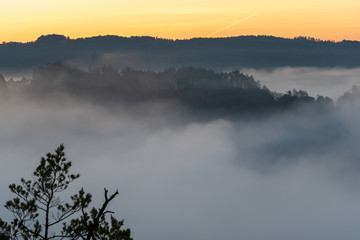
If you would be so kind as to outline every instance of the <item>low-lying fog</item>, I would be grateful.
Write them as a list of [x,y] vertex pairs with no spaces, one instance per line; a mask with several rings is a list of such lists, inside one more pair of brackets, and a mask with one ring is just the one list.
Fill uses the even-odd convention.
[[341,68],[324,68],[304,67],[302,68],[280,68],[273,70],[244,69],[241,71],[252,75],[263,84],[273,91],[285,92],[285,91],[294,89],[301,89],[307,91],[310,95],[315,96],[320,95],[327,96],[335,100],[342,95],[345,91],[349,90],[351,86],[360,84],[360,68],[347,69]]
[[[55,149],[60,143],[65,143],[67,158],[73,162],[73,171],[82,174],[69,190],[74,192],[82,186],[94,195],[94,204],[102,202],[104,186],[113,191],[119,189],[120,195],[110,204],[110,209],[116,211],[116,218],[124,218],[126,227],[130,227],[135,240],[233,239],[258,240],[317,240],[360,239],[360,169],[359,154],[360,132],[360,113],[358,104],[326,112],[312,112],[302,109],[296,109],[286,114],[249,121],[214,119],[204,122],[188,122],[172,124],[171,113],[163,114],[162,109],[175,113],[178,109],[150,104],[144,107],[147,111],[143,113],[142,109],[123,109],[116,113],[88,104],[71,102],[53,99],[58,102],[37,104],[31,101],[19,100],[3,100],[0,104],[0,159],[2,166],[0,170],[0,203],[4,204],[12,196],[6,187],[11,183],[16,182],[22,177],[29,177],[43,155]],[[325,95],[341,95],[350,88],[359,69],[351,70],[344,78],[349,86],[340,84],[331,73],[337,73],[344,70],[332,70],[328,73],[300,72],[292,71],[288,76],[295,74],[287,83],[283,77],[288,70],[282,69],[272,73],[258,72],[253,76],[272,90],[279,90],[270,86],[270,76],[282,80],[286,90],[295,88]],[[12,216],[2,207],[0,213],[2,218],[8,219]],[[321,82],[330,79],[323,89]],[[315,85],[306,89],[306,83]]]

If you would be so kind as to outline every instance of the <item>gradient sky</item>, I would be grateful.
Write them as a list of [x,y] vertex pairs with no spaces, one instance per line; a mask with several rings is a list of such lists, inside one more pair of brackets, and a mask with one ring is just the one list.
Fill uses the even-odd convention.
[[72,38],[94,36],[94,35],[149,36],[178,39],[198,37],[222,37],[242,35],[271,35],[283,37],[309,36],[326,40],[360,40],[360,1],[356,0],[235,0],[154,0],[150,1],[144,0],[76,0],[15,0],[9,1],[1,0],[0,31],[0,41],[34,41],[39,35],[56,33],[66,35]]

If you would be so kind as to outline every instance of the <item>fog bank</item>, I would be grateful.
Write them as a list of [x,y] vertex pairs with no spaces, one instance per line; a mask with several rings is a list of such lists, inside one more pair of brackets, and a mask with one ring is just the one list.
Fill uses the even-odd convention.
[[[24,177],[30,177],[41,157],[64,142],[68,159],[73,162],[73,171],[81,173],[81,177],[69,191],[75,191],[82,186],[94,195],[94,203],[101,203],[104,186],[112,191],[119,189],[119,197],[112,202],[110,209],[116,211],[116,217],[125,219],[125,225],[132,229],[134,239],[178,240],[187,239],[295,239],[359,239],[358,226],[360,211],[358,144],[360,137],[360,116],[357,105],[326,112],[313,112],[301,108],[279,115],[247,121],[218,119],[199,122],[179,121],[186,116],[179,115],[175,105],[162,106],[154,104],[141,107],[118,108],[115,112],[106,111],[101,107],[82,102],[68,102],[58,99],[53,103],[41,103],[19,99],[0,102],[0,121],[4,127],[0,129],[0,188],[1,192],[0,201],[3,205],[11,196],[6,186]],[[1,209],[1,218],[10,218],[5,209]],[[178,120],[174,125],[172,119]]]
[[307,91],[312,96],[322,95],[327,96],[335,100],[351,88],[351,86],[360,84],[360,68],[352,68],[348,69],[344,68],[320,68],[310,67],[288,68],[277,68],[273,70],[249,69],[244,69],[241,71],[252,75],[263,84],[273,91],[283,92],[294,89],[301,89]]

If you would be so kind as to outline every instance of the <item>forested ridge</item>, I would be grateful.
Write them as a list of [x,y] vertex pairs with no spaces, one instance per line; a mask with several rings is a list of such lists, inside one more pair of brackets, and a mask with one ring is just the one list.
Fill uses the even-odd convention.
[[58,62],[35,68],[32,79],[24,78],[18,81],[2,79],[2,90],[8,92],[18,92],[34,99],[45,101],[54,100],[54,96],[65,96],[88,101],[102,105],[133,104],[154,101],[176,102],[192,111],[206,113],[216,113],[216,116],[237,115],[252,113],[266,113],[289,108],[297,104],[309,104],[319,106],[332,106],[332,99],[322,96],[312,97],[305,91],[292,89],[284,93],[272,91],[251,76],[237,71],[222,72],[192,67],[169,68],[162,71],[144,70],[136,70],[126,67],[119,71],[108,65],[97,68],[91,68],[84,70]]
[[134,68],[141,68],[162,69],[175,66],[179,67],[187,65],[221,70],[234,67],[241,68],[274,68],[287,66],[294,67],[304,66],[311,67],[360,67],[360,43],[356,41],[343,41],[339,42],[325,41],[307,37],[301,37],[290,39],[268,36],[243,36],[224,38],[199,38],[179,40],[174,40],[146,37],[98,36],[94,37],[73,39],[60,35],[53,34],[39,37],[36,41],[26,43],[10,42],[3,42],[0,46],[0,71],[13,71],[21,69],[27,69],[50,62],[60,61],[65,62],[73,62],[81,64],[112,64],[117,67],[125,64]]

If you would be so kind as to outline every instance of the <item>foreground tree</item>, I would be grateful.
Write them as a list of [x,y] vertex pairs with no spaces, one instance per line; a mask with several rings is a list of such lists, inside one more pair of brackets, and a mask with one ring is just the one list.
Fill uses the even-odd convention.
[[[91,194],[87,193],[82,189],[76,194],[70,197],[70,203],[66,203],[61,197],[61,193],[67,189],[70,183],[79,178],[80,174],[71,174],[69,170],[72,164],[66,159],[64,151],[64,146],[60,145],[56,150],[54,154],[50,153],[41,158],[40,164],[33,173],[32,181],[21,178],[21,185],[13,184],[9,185],[10,191],[17,196],[5,204],[5,208],[12,212],[14,216],[13,222],[7,223],[0,219],[0,240],[6,239],[13,240],[21,239],[28,240],[40,239],[44,240],[57,239],[97,239],[132,240],[130,229],[122,229],[123,223],[112,216],[113,212],[107,210],[108,205],[118,194],[118,190],[109,197],[108,190],[104,189],[104,201],[102,205],[99,209],[93,208],[88,212],[87,210],[92,199]],[[108,216],[110,213],[110,223]]]

